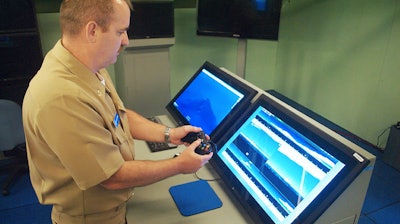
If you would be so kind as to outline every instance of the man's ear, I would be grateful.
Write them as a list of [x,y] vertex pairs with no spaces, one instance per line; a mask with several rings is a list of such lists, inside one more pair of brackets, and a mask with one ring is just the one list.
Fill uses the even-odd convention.
[[87,41],[91,43],[95,43],[96,41],[98,31],[99,33],[99,28],[98,24],[94,21],[89,21],[86,26],[85,29]]

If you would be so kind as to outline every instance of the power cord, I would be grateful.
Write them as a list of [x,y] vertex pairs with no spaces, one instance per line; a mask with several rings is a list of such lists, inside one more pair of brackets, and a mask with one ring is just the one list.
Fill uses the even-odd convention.
[[379,136],[378,134],[377,141],[377,146],[380,147],[381,141],[380,143],[380,138],[392,127],[390,126],[386,128],[385,128]]

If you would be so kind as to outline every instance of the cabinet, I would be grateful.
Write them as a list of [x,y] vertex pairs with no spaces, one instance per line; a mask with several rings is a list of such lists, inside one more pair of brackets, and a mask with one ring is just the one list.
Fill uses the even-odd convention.
[[170,92],[170,72],[169,49],[175,42],[175,38],[151,38],[131,41],[130,44],[121,55],[115,66],[116,74],[116,85],[119,93],[126,107],[135,111],[144,116],[149,117],[166,113],[165,107],[171,99]]

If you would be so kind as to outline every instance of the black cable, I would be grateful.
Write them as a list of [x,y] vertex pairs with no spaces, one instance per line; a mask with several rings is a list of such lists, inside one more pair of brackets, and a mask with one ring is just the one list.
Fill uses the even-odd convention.
[[[200,180],[209,181],[215,181],[220,180],[220,178],[208,179],[203,178],[198,175],[197,173],[198,171],[194,173],[194,177]],[[210,143],[212,148],[212,152],[215,154],[217,153],[218,149],[217,145],[212,141],[210,140],[206,143]]]
[[391,127],[390,125],[389,127],[388,127],[383,131],[382,132],[379,136],[378,134],[377,141],[377,145],[379,148],[380,144],[380,137],[386,133]]
[[207,179],[200,177],[197,173],[196,171],[194,174],[194,177],[200,180],[209,181],[217,181],[221,179],[219,178]]

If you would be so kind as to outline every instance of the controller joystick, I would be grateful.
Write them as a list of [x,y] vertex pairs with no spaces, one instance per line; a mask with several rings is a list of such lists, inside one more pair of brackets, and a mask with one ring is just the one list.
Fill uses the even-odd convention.
[[183,138],[181,139],[183,142],[192,143],[198,139],[202,139],[201,140],[200,146],[196,147],[195,152],[198,154],[203,155],[211,153],[213,151],[211,143],[206,139],[204,132],[200,131],[202,132],[191,132]]

